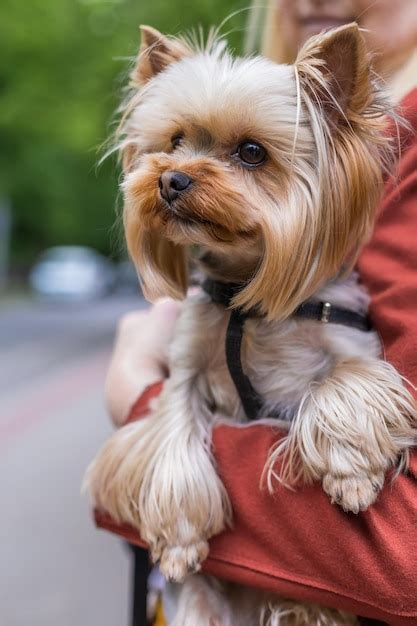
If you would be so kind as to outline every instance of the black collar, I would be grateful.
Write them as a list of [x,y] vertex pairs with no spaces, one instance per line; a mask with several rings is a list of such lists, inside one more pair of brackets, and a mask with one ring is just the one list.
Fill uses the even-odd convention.
[[[252,385],[249,379],[243,370],[241,360],[241,347],[244,323],[249,317],[262,317],[256,310],[244,311],[239,308],[232,308],[226,335],[226,359],[229,371],[248,419],[253,420],[258,418],[263,407],[263,401],[261,397]],[[344,308],[335,306],[328,302],[306,301],[294,311],[293,316],[318,321],[324,323],[332,323],[345,325],[363,331],[370,331],[372,327],[368,317]],[[207,278],[202,284],[202,289],[209,295],[213,302],[229,308],[233,299],[245,285],[234,283],[224,283]],[[279,417],[278,412],[274,412],[268,417]]]

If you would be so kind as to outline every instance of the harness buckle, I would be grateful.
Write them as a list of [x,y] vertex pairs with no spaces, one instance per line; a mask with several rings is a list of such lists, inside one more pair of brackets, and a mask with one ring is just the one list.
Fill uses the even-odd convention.
[[321,316],[320,321],[324,323],[328,323],[329,321],[332,307],[331,303],[327,302],[324,302],[322,308]]

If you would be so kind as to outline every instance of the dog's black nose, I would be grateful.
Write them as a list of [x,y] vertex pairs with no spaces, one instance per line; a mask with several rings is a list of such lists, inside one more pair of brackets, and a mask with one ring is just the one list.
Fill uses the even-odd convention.
[[166,171],[159,177],[159,185],[160,193],[163,199],[170,203],[176,199],[180,193],[186,190],[191,185],[192,181],[186,174],[178,171]]

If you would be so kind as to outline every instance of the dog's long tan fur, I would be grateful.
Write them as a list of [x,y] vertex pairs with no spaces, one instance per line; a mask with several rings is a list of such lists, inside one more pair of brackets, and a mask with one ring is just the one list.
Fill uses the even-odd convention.
[[[223,281],[245,281],[246,287],[236,296],[234,306],[257,307],[265,316],[246,321],[242,362],[253,384],[265,400],[264,420],[272,408],[279,407],[288,436],[270,452],[263,477],[271,491],[276,481],[319,480],[332,500],[348,511],[359,512],[373,503],[382,487],[387,469],[407,460],[407,453],[414,440],[415,404],[397,371],[382,359],[377,335],[338,325],[327,325],[290,316],[297,306],[307,298],[320,299],[365,314],[369,299],[352,270],[359,250],[369,236],[392,146],[384,130],[390,107],[369,66],[363,40],[356,25],[350,25],[309,40],[293,66],[280,66],[262,58],[232,59],[221,44],[195,51],[187,42],[168,38],[144,27],[141,52],[132,75],[132,90],[125,108],[119,136],[124,170],[124,222],[129,250],[150,300],[163,295],[186,297],[189,247],[199,244],[201,271]],[[229,312],[202,294],[185,299],[171,349],[170,376],[149,417],[121,429],[107,443],[90,468],[88,480],[94,503],[120,521],[129,522],[139,530],[166,577],[182,582],[174,626],[255,626],[355,625],[357,618],[332,609],[305,605],[226,585],[189,571],[197,571],[208,552],[208,539],[233,521],[229,499],[215,468],[210,448],[212,425],[222,418],[244,425],[245,418],[225,363],[224,341]],[[157,181],[168,170],[185,172],[194,184],[169,207],[160,195]],[[247,168],[236,156],[237,145],[250,139],[262,144],[268,156],[259,167]],[[170,138],[181,135],[180,144],[173,149]]]

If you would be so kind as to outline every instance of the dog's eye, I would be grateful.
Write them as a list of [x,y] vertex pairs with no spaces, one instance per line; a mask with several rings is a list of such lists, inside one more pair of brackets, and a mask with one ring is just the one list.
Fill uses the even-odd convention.
[[253,141],[248,141],[239,145],[237,150],[236,155],[242,162],[248,165],[254,166],[262,164],[265,160],[266,156],[266,152],[265,148],[261,145]]
[[181,145],[182,142],[184,138],[184,136],[182,133],[178,133],[173,136],[172,135],[171,142],[172,148],[174,149],[180,145]]

